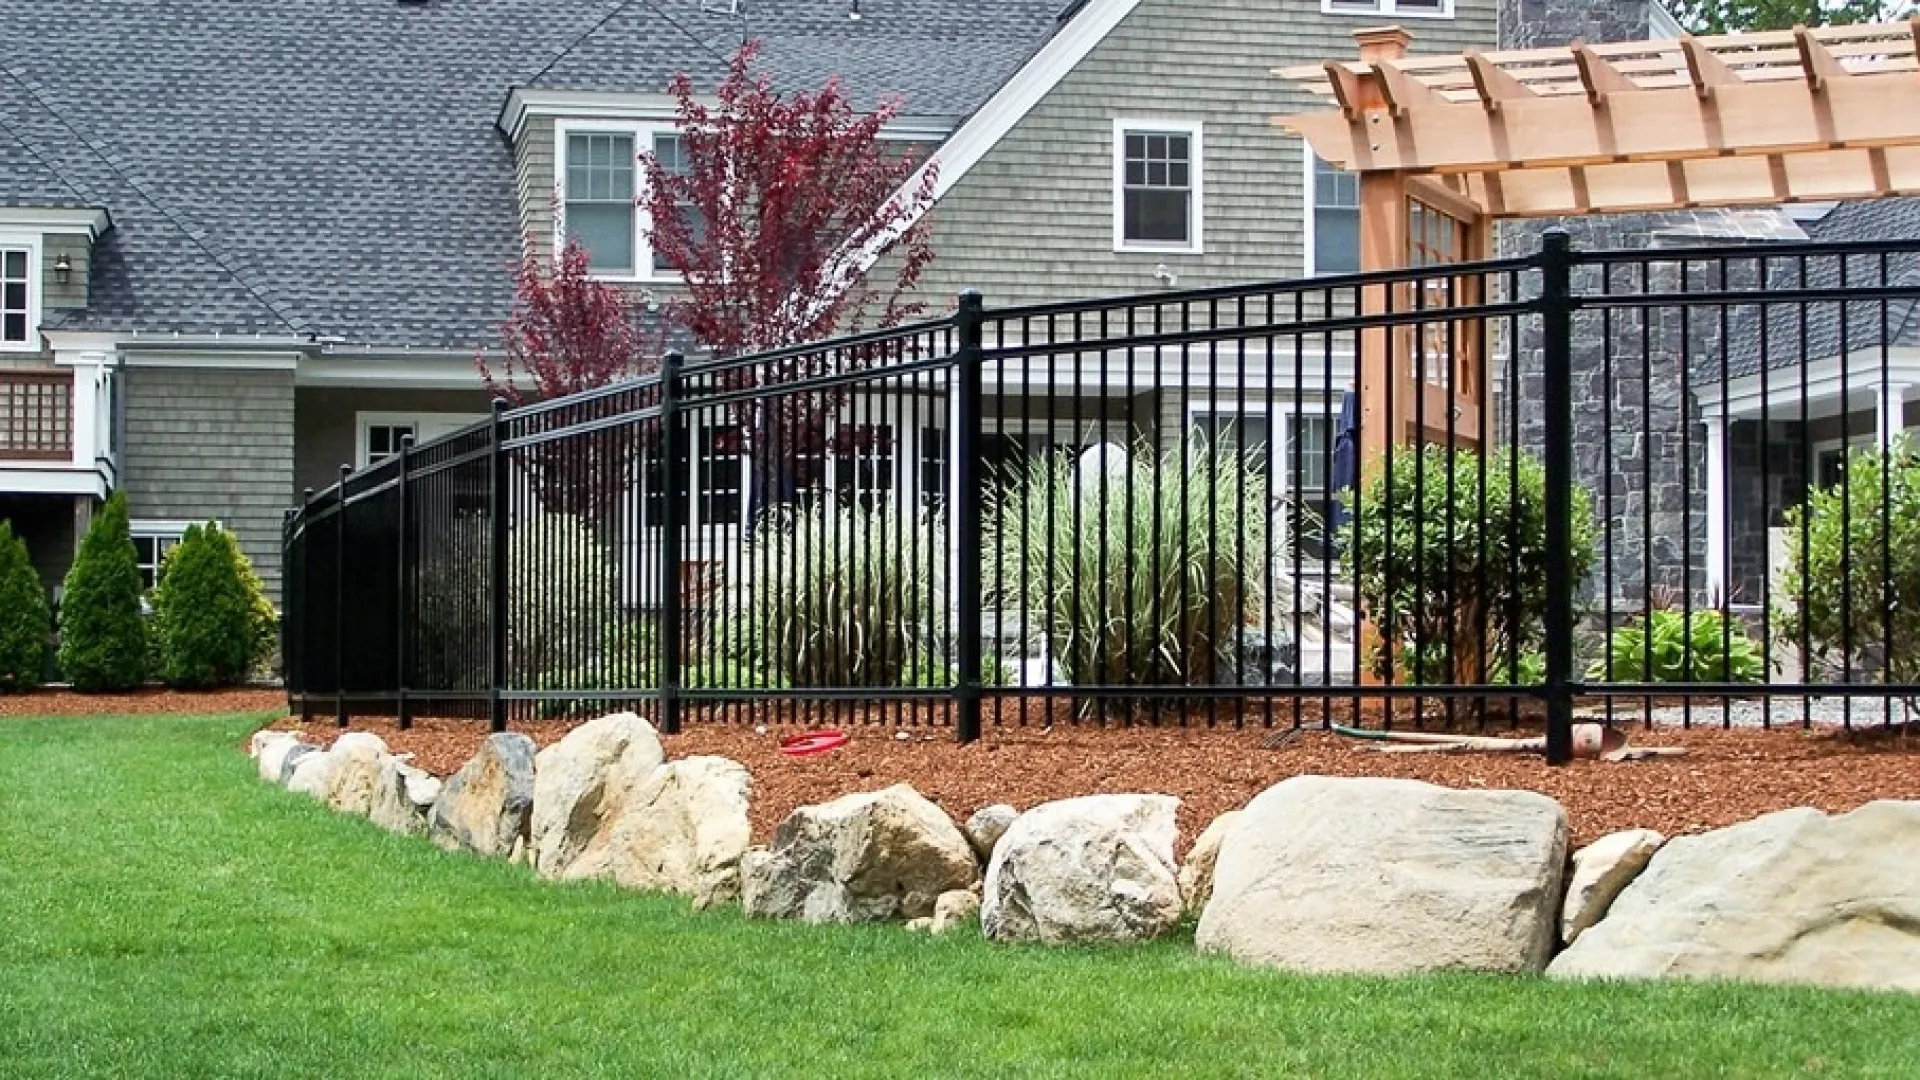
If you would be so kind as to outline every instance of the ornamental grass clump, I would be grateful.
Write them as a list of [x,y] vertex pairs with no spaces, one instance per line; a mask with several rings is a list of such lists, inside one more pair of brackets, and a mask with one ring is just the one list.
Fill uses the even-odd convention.
[[[1533,455],[1504,446],[1485,455],[1475,449],[1429,445],[1419,450],[1399,449],[1387,469],[1375,469],[1358,501],[1354,556],[1357,591],[1363,610],[1394,649],[1375,648],[1367,659],[1376,673],[1406,684],[1491,684],[1528,676],[1527,654],[1542,643],[1547,602],[1546,491],[1544,468]],[[1595,526],[1588,492],[1573,488],[1568,559],[1575,584],[1585,579],[1595,559]],[[1410,653],[1421,660],[1410,668],[1400,661]]]
[[1268,529],[1268,481],[1254,454],[1196,437],[1162,451],[1142,443],[1129,452],[1113,445],[1087,451],[1077,464],[1056,456],[1033,460],[1014,472],[1009,485],[989,498],[984,573],[993,611],[1021,622],[1027,635],[1043,644],[1068,683],[1086,686],[1187,686],[1212,684],[1233,664],[1241,628],[1258,621],[1262,608]]
[[10,521],[0,520],[0,692],[15,692],[32,688],[40,683],[43,671],[44,652],[50,626],[46,595],[24,540],[14,534]]
[[722,632],[722,643],[735,651],[742,667],[732,674],[764,686],[886,688],[944,683],[949,602],[946,584],[949,550],[943,518],[936,513],[829,499],[811,499],[766,510],[753,528],[741,580],[750,584]]
[[123,492],[116,491],[107,501],[86,534],[67,577],[60,612],[59,667],[75,689],[84,692],[109,692],[138,688],[148,675],[147,630],[141,610],[142,583]]
[[1920,683],[1920,447],[1905,437],[1882,451],[1877,448],[1856,451],[1848,462],[1844,482],[1809,494],[1806,505],[1787,510],[1785,523],[1788,556],[1774,596],[1779,639],[1807,645],[1810,674],[1828,677],[1879,678],[1895,683]]

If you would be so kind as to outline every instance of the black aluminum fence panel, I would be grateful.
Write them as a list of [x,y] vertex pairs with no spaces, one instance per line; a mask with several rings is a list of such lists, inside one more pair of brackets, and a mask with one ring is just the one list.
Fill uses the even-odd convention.
[[[302,711],[490,716],[492,723],[633,707],[672,732],[684,722],[949,726],[964,740],[990,725],[1102,723],[1500,727],[1545,712],[1552,758],[1567,755],[1572,721],[1894,722],[1914,696],[1916,538],[1895,504],[1919,497],[1896,432],[1908,423],[1904,387],[1920,383],[1916,245],[1581,253],[1557,238],[1528,258],[1008,309],[965,296],[953,316],[914,326],[690,365],[672,356],[656,376],[515,410],[352,475],[288,515],[285,638],[289,693]],[[1391,386],[1370,386],[1362,355],[1384,356]]]

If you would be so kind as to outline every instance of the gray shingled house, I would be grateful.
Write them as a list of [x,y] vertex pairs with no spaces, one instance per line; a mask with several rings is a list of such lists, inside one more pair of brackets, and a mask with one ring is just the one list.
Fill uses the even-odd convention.
[[[0,80],[0,511],[25,535],[50,586],[57,583],[95,504],[116,486],[127,490],[147,570],[190,520],[216,518],[234,530],[270,585],[278,580],[280,515],[301,491],[394,451],[405,434],[428,439],[484,412],[474,356],[496,342],[524,235],[545,251],[569,231],[587,243],[598,271],[648,303],[675,288],[672,271],[654,266],[634,191],[636,154],[672,148],[668,78],[683,70],[711,83],[743,37],[763,39],[765,63],[786,86],[813,86],[840,74],[858,99],[905,98],[894,138],[938,149],[937,262],[921,286],[937,306],[965,286],[1000,304],[1282,278],[1352,267],[1356,259],[1355,188],[1272,129],[1270,116],[1299,107],[1270,69],[1352,52],[1352,30],[1394,20],[1415,26],[1425,51],[1495,45],[1501,16],[1497,0],[968,0],[294,0],[247,6],[217,0],[0,2]],[[1283,438],[1303,446],[1305,477],[1326,476],[1327,400],[1347,380],[1350,356],[1307,389]],[[1146,387],[1122,414],[1175,425],[1208,422]],[[939,474],[907,464],[930,453],[905,431],[887,463],[897,485]],[[1023,452],[1076,437],[1041,420],[1031,431],[1008,419],[999,430]],[[738,467],[702,472],[746,496]],[[694,492],[694,512],[727,502],[730,492]]]

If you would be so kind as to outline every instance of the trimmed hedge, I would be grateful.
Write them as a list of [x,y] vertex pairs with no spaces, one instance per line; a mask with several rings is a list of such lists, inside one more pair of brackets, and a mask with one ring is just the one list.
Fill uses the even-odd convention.
[[33,566],[25,541],[15,535],[10,522],[0,519],[0,692],[13,692],[32,688],[40,683],[43,666],[43,656],[50,620],[45,591]]
[[175,689],[206,689],[233,685],[244,680],[271,644],[272,613],[256,576],[230,533],[211,523],[189,527],[181,542],[167,556],[154,596],[154,629],[159,645],[161,679]]
[[59,664],[67,679],[81,692],[105,692],[138,688],[147,677],[146,630],[140,608],[141,581],[123,492],[114,492],[91,525],[65,581],[64,598],[61,606]]

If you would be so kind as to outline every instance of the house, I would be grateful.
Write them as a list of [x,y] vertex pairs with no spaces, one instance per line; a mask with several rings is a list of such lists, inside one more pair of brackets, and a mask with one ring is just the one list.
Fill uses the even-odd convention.
[[[1354,188],[1272,129],[1277,66],[1347,53],[1353,29],[1392,20],[1418,24],[1423,48],[1448,51],[1497,43],[1497,0],[970,0],[294,0],[262,6],[214,2],[37,4],[0,0],[0,39],[30,43],[0,66],[0,514],[16,521],[50,586],[58,582],[94,505],[114,487],[127,489],[145,574],[192,520],[217,518],[233,530],[271,588],[279,577],[281,514],[302,492],[485,412],[473,358],[496,341],[523,235],[545,250],[568,231],[588,244],[598,270],[650,308],[675,288],[672,268],[654,265],[636,195],[638,154],[673,150],[668,78],[684,69],[709,86],[743,38],[763,39],[765,67],[792,88],[842,76],[858,101],[901,95],[905,113],[888,135],[940,161],[935,263],[921,287],[936,303],[974,286],[994,305],[1301,276],[1355,265]],[[1238,424],[1246,441],[1297,447],[1299,495],[1325,499],[1331,399],[1346,381],[1351,355],[1331,356],[1273,418],[1225,418],[1206,365],[1155,366],[1129,398],[1073,382],[1065,415],[999,414],[988,454],[1007,459],[1099,438]],[[855,430],[825,466],[841,485],[938,484],[939,416],[894,435]],[[712,460],[691,512],[736,519],[748,488],[724,431],[695,439]]]

